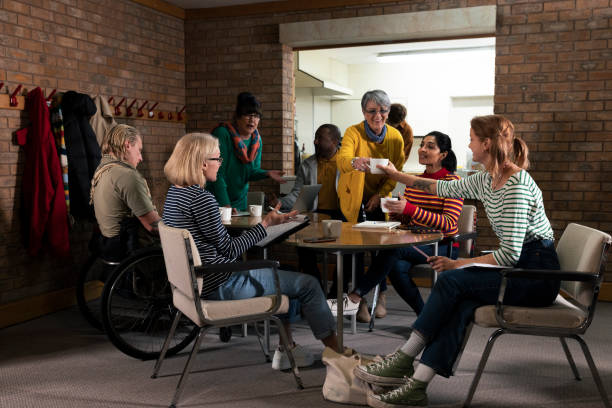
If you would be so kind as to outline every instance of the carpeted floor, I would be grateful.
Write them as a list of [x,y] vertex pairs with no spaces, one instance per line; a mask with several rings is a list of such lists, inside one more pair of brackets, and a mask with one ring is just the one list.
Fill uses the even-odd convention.
[[[135,360],[123,354],[108,342],[103,334],[88,326],[75,307],[0,331],[0,407],[12,408],[39,407],[163,407],[168,405],[185,362],[185,354],[167,360],[158,379],[150,379],[154,362]],[[184,407],[331,407],[340,405],[322,400],[321,389],[325,376],[325,368],[319,361],[312,367],[300,370],[306,389],[297,391],[291,373],[273,371],[264,359],[255,336],[240,337],[235,334],[229,343],[222,343],[213,332],[205,338],[179,405]],[[593,408],[603,406],[583,356],[577,344],[569,343],[583,380],[575,381],[557,339],[505,335],[498,339],[473,400],[473,407],[538,407]],[[350,334],[349,321],[345,327],[345,344],[363,353],[388,354],[401,345],[415,316],[397,296],[390,294],[389,299],[389,316],[377,321],[376,329],[368,334],[366,325],[359,323],[357,336]],[[461,407],[486,341],[492,330],[475,327],[453,378],[436,377],[428,388],[430,407]],[[585,338],[595,359],[607,391],[612,396],[612,303],[600,303],[594,321]],[[323,348],[312,336],[307,326],[303,323],[294,326],[294,336],[297,342],[319,354]]]

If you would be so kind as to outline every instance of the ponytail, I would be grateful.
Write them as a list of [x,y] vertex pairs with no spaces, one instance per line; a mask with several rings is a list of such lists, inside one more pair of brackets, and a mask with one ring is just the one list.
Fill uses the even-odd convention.
[[446,156],[441,162],[442,167],[446,169],[450,172],[453,173],[456,171],[457,167],[457,160],[455,155],[453,151],[449,149]]
[[529,167],[528,152],[529,150],[526,143],[522,139],[515,137],[513,141],[513,146],[514,158],[513,162],[518,166],[523,169],[527,169]]

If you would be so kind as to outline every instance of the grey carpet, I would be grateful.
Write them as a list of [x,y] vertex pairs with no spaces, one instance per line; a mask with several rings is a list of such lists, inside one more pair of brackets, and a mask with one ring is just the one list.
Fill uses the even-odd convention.
[[[0,407],[163,407],[168,405],[185,362],[185,353],[167,360],[158,379],[150,379],[154,362],[135,360],[119,352],[106,339],[104,335],[89,327],[76,309],[69,309],[2,330],[0,334]],[[264,359],[254,334],[244,338],[235,334],[230,343],[222,343],[214,332],[205,338],[180,402],[181,407],[339,407],[322,399],[321,391],[326,369],[319,361],[315,366],[301,370],[306,390],[297,390],[291,374],[274,371]],[[569,343],[583,380],[574,380],[558,340],[545,338],[505,335],[497,341],[473,401],[473,407],[546,407],[587,408],[603,406],[578,344]],[[402,343],[415,316],[397,296],[390,295],[389,316],[378,321],[375,331],[369,334],[365,325],[359,324],[357,335],[352,335],[347,320],[344,344],[364,353],[390,353]],[[437,376],[428,388],[431,407],[461,407],[491,329],[474,328],[454,377],[448,379]],[[585,338],[595,359],[607,391],[612,395],[612,303],[600,303],[594,321]],[[322,347],[312,336],[304,323],[293,326],[295,341],[320,354]]]

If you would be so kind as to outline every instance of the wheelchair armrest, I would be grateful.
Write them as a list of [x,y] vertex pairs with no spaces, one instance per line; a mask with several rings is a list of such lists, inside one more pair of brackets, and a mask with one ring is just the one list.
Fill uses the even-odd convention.
[[271,260],[249,260],[251,261],[232,263],[211,264],[194,267],[195,271],[203,274],[222,273],[229,272],[231,273],[254,269],[277,268],[279,267],[279,262]]
[[452,240],[456,242],[468,240],[477,238],[477,232],[473,231],[475,232],[470,232],[455,234],[454,236],[450,237]]
[[594,273],[590,273],[574,271],[552,270],[526,269],[519,269],[513,268],[511,269],[504,269],[500,271],[503,277],[512,278],[540,279],[574,281],[589,282],[593,282],[597,280],[599,275]]

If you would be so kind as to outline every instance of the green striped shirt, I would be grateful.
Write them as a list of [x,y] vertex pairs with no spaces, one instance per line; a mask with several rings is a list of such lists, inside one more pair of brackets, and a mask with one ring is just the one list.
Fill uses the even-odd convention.
[[460,197],[468,199],[476,199],[482,202],[493,230],[500,241],[500,248],[492,253],[498,265],[513,266],[518,262],[524,243],[542,239],[554,240],[554,235],[549,221],[545,213],[541,190],[526,170],[522,170],[510,177],[503,187],[497,190],[492,190],[492,178],[488,172],[479,172],[464,179],[449,181],[437,180],[437,195],[444,197]]

